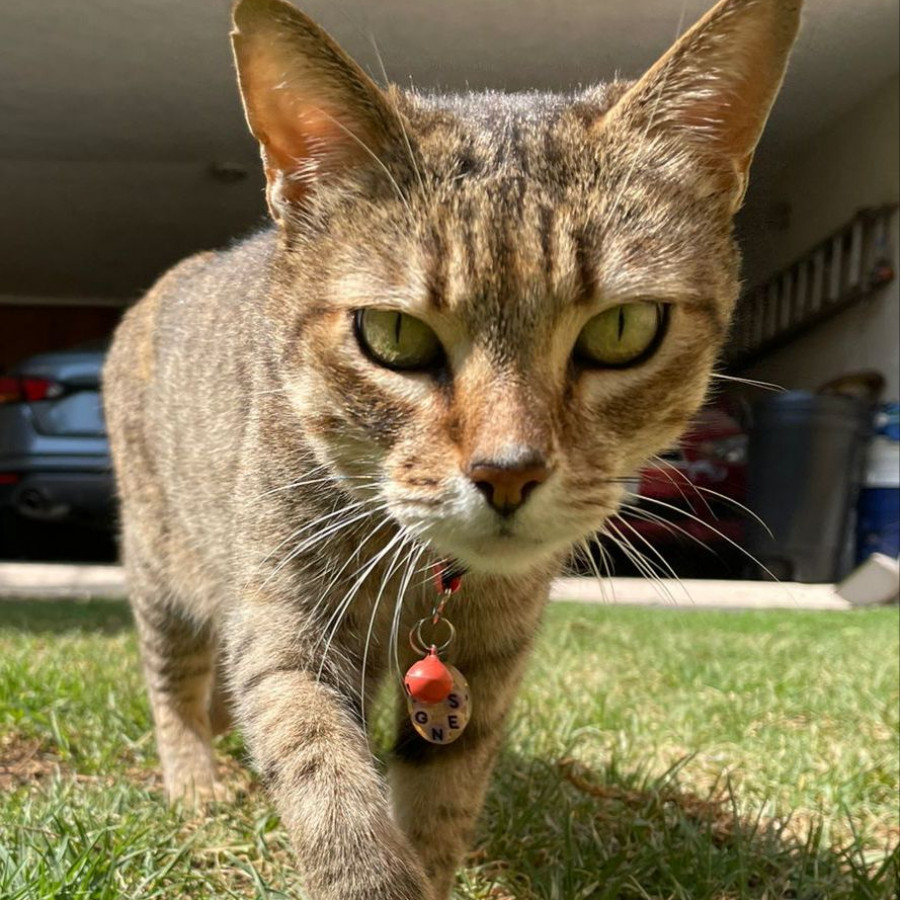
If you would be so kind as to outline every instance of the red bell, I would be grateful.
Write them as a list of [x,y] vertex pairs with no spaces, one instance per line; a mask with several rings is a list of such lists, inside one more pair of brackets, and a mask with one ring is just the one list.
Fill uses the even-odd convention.
[[451,673],[438,656],[436,648],[432,647],[427,656],[412,665],[405,675],[404,682],[407,691],[411,697],[423,703],[430,704],[440,703],[448,697],[454,687]]

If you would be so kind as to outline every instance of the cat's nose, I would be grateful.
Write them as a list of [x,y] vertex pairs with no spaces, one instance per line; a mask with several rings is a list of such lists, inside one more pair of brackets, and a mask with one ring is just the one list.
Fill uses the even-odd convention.
[[522,506],[534,489],[547,480],[550,473],[545,461],[538,456],[532,455],[521,462],[512,464],[498,461],[486,461],[480,460],[472,463],[467,472],[469,478],[484,495],[490,504],[503,515],[510,515]]

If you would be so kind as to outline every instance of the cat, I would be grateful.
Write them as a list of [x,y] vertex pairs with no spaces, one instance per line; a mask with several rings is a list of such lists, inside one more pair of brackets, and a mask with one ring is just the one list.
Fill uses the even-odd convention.
[[[105,368],[105,406],[122,510],[122,547],[168,798],[201,802],[218,791],[210,739],[233,716],[295,848],[301,878],[312,900],[446,900],[476,823],[510,707],[547,600],[549,585],[571,550],[616,513],[625,477],[677,438],[703,401],[740,287],[732,218],[743,199],[751,157],[780,85],[799,22],[801,0],[722,0],[637,82],[616,81],[568,94],[429,94],[378,87],[319,27],[284,0],[237,0],[232,37],[241,94],[250,129],[259,141],[273,226],[227,251],[197,254],[169,271],[122,320]],[[446,657],[468,678],[472,719],[457,742],[441,746],[422,739],[407,716],[402,690],[397,740],[389,773],[393,813],[365,738],[366,709],[385,674],[395,679],[417,658],[405,636],[432,609],[436,594],[423,572],[436,563],[465,573],[447,612],[457,635]]]

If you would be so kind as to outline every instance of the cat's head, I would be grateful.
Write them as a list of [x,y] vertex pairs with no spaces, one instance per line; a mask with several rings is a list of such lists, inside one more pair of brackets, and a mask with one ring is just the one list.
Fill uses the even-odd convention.
[[800,0],[723,0],[638,82],[605,85],[567,96],[482,94],[454,97],[380,90],[315,24],[282,0],[240,0],[235,9],[234,49],[249,126],[261,144],[269,205],[281,233],[266,314],[272,322],[285,384],[303,434],[323,462],[359,497],[365,497],[441,553],[477,570],[513,574],[550,560],[602,526],[620,504],[622,479],[679,436],[703,400],[738,291],[738,266],[731,220],[743,197],[750,159],[779,86],[798,24]]

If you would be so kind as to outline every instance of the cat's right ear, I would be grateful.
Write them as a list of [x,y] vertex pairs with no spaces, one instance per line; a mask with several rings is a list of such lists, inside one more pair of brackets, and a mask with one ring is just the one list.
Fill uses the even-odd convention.
[[396,138],[400,125],[385,96],[356,63],[316,24],[285,0],[238,0],[234,7],[232,41],[241,94],[250,130],[259,142],[267,183],[267,200],[273,219],[284,225],[320,184],[360,165],[383,166],[380,155]]

